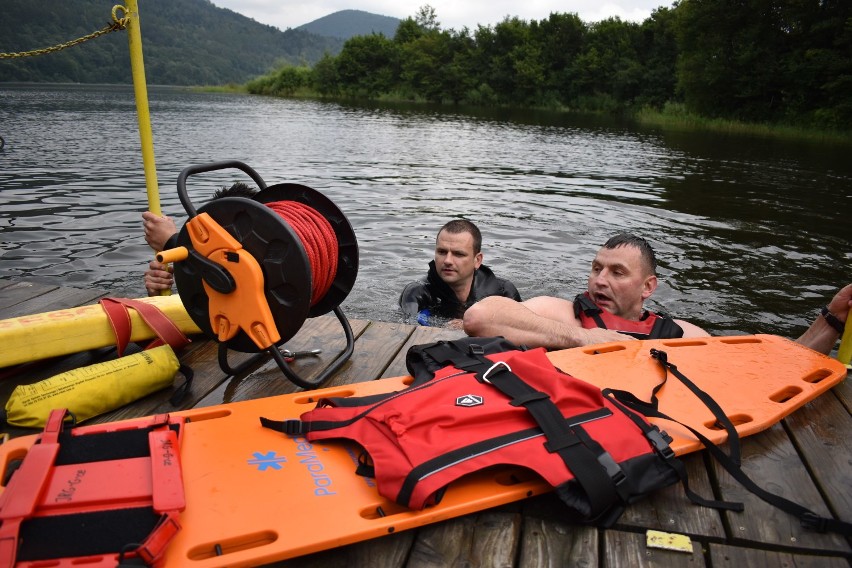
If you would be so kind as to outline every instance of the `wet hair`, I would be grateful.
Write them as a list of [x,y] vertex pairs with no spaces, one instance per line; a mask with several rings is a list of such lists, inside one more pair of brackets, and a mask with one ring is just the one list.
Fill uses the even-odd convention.
[[258,190],[242,182],[237,182],[228,188],[224,187],[215,191],[213,198],[216,199],[226,197],[238,197],[253,198],[257,193]]
[[603,246],[604,248],[613,249],[623,246],[631,246],[637,248],[640,252],[640,256],[649,274],[656,275],[657,263],[655,253],[652,247],[644,238],[628,233],[619,233],[609,239]]
[[443,231],[453,234],[458,234],[467,232],[471,234],[473,238],[473,250],[474,254],[479,254],[481,250],[482,237],[479,228],[473,223],[465,219],[455,219],[448,222],[439,230],[438,234]]

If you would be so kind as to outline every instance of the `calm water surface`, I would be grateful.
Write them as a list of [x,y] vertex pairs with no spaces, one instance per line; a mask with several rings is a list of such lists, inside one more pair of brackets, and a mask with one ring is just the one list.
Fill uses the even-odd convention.
[[[450,218],[464,216],[481,225],[485,260],[498,274],[514,281],[524,297],[545,294],[570,297],[583,288],[594,251],[616,230],[633,231],[651,240],[658,253],[662,283],[651,304],[703,326],[713,333],[773,333],[795,337],[841,284],[852,281],[849,218],[852,202],[852,148],[695,133],[674,133],[550,113],[468,112],[396,105],[353,105],[152,88],[149,95],[162,209],[182,223],[186,217],[175,193],[177,175],[187,166],[228,159],[241,160],[256,169],[267,183],[296,182],[316,188],[335,202],[353,225],[361,252],[358,280],[342,306],[349,317],[398,321],[397,297],[404,284],[425,274],[437,229]],[[0,276],[83,287],[105,287],[117,295],[144,296],[141,275],[152,253],[143,240],[140,215],[147,203],[133,95],[130,87],[0,84],[0,134],[6,141],[0,156]],[[197,207],[206,202],[214,188],[247,178],[238,171],[190,177],[189,193]]]

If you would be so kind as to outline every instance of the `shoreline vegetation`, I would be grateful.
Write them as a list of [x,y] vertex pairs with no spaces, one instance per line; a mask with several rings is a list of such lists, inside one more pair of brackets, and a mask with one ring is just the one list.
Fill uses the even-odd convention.
[[733,135],[846,144],[852,141],[852,25],[852,3],[802,3],[795,0],[775,0],[773,10],[765,10],[765,3],[748,1],[735,4],[681,0],[671,8],[659,7],[643,23],[627,22],[616,17],[586,24],[574,13],[551,13],[546,20],[528,21],[509,16],[495,26],[443,30],[433,7],[424,5],[415,16],[402,20],[393,37],[375,34],[350,37],[336,56],[327,53],[314,64],[285,64],[232,90],[259,95],[327,100],[434,105],[458,109],[513,109],[607,116],[652,128],[709,131]]
[[[668,103],[661,109],[646,107],[635,110],[601,110],[602,104],[592,105],[592,108],[544,107],[505,107],[526,110],[541,110],[580,115],[608,115],[631,121],[639,125],[673,131],[699,131],[783,140],[852,145],[852,130],[847,131],[783,124],[748,122],[730,119],[710,118],[689,112],[682,103]],[[247,85],[230,84],[214,86],[193,86],[190,90],[201,92],[237,94],[258,94],[262,96],[331,102],[366,101],[405,104],[436,104],[432,102],[390,94],[372,98],[323,95],[309,88],[303,87],[286,94],[253,93]],[[457,105],[444,102],[441,106],[451,109]]]

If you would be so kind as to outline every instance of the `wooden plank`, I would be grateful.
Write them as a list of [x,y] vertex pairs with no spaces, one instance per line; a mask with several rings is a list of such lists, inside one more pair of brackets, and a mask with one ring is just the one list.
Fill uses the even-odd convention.
[[407,567],[412,568],[440,567],[449,566],[513,566],[519,544],[521,517],[519,513],[510,509],[499,508],[494,510],[469,515],[427,526],[418,530]]
[[475,514],[461,517],[424,527],[418,530],[415,541],[408,564],[408,568],[437,568],[451,566],[469,566],[469,558],[470,542],[473,537],[475,526]]
[[3,319],[15,316],[7,315],[7,313],[13,313],[12,307],[22,302],[32,300],[39,296],[58,289],[59,287],[55,285],[50,285],[33,282],[15,282],[10,285],[3,288],[2,293],[0,293],[0,313]]
[[[29,315],[70,308],[96,303],[99,299],[109,295],[106,291],[101,290],[68,288],[56,288],[19,302],[3,310],[3,319]],[[0,295],[6,295],[4,290]]]
[[[729,542],[746,546],[750,543],[765,546],[789,547],[794,546],[804,549],[850,552],[849,544],[840,535],[821,533],[803,528],[798,519],[763,501],[748,491],[715,461],[713,465],[718,479],[721,496],[724,500],[744,502],[745,512],[725,512],[732,533]],[[781,424],[776,424],[771,428],[757,435],[742,439],[742,468],[760,487],[796,502],[820,515],[829,515],[829,511]]]
[[463,331],[437,327],[417,326],[402,347],[397,355],[391,362],[381,376],[381,378],[387,378],[400,376],[404,376],[409,374],[405,365],[405,357],[410,347],[417,345],[426,344],[438,341],[457,339],[465,336]]
[[524,567],[553,568],[598,566],[598,530],[593,527],[569,524],[553,520],[547,520],[530,515],[525,511],[518,566]]
[[508,512],[503,508],[496,510],[486,511],[476,515],[474,530],[472,540],[470,544],[470,560],[469,565],[474,566],[509,567],[513,566],[520,543],[520,534],[522,519],[519,512]]
[[[310,381],[317,377],[344,349],[346,342],[344,334],[339,322],[335,317],[323,316],[307,320],[298,333],[282,347],[295,351],[322,349],[322,353],[317,356],[300,357],[289,366],[302,378]],[[202,399],[196,406],[208,406],[296,392],[303,390],[289,381],[274,361],[268,360],[264,364],[244,377],[237,377],[219,386]],[[368,327],[367,320],[352,320],[350,323],[356,340],[355,347],[356,351],[359,336]]]
[[852,470],[849,466],[852,462],[852,443],[848,434],[852,431],[852,417],[840,401],[831,393],[826,393],[797,411],[784,420],[796,447],[807,465],[820,491],[827,501],[835,517],[852,523]]
[[845,408],[847,412],[852,413],[852,380],[847,372],[847,379],[836,386],[832,389],[832,393],[838,398]]
[[281,562],[265,565],[268,568],[402,568],[405,564],[414,540],[415,531],[404,531],[375,539],[365,541]]
[[709,552],[711,565],[715,568],[734,568],[766,566],[806,568],[848,568],[850,562],[842,557],[824,556],[819,556],[770,550],[738,547],[721,544],[709,544]]
[[345,366],[333,377],[327,386],[334,386],[362,382],[379,378],[400,351],[403,345],[414,330],[415,326],[399,323],[369,322],[369,326],[359,336],[352,356],[349,363]]
[[[686,495],[681,482],[657,491],[628,507],[618,522],[618,527],[651,528],[667,532],[675,532],[695,536],[723,538],[725,533],[720,513],[714,509],[693,504]],[[714,498],[711,484],[703,452],[698,452],[681,458],[687,469],[689,487],[699,495],[709,499]]]

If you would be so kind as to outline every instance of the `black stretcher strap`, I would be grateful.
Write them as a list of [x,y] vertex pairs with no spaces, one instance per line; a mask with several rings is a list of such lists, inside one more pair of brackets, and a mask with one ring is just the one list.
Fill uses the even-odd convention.
[[92,556],[116,553],[129,544],[142,543],[151,534],[162,516],[149,507],[132,508],[52,516],[35,517],[22,522],[20,530],[20,543],[17,555],[17,562]]
[[771,505],[798,518],[803,526],[821,532],[833,532],[852,538],[852,523],[831,518],[822,517],[803,506],[786,498],[766,490],[759,486],[742,470],[739,435],[719,405],[706,393],[669,363],[665,352],[653,349],[650,354],[680,380],[714,413],[718,422],[724,426],[728,434],[728,442],[732,448],[730,454],[726,454],[714,443],[694,428],[659,411],[656,397],[656,393],[662,385],[662,383],[655,388],[651,403],[641,401],[627,391],[605,390],[606,395],[648,417],[656,417],[672,421],[686,428],[703,444],[705,448],[729,474],[749,491]]

